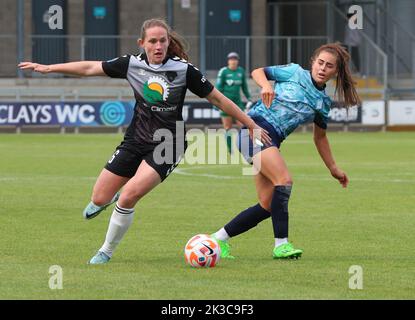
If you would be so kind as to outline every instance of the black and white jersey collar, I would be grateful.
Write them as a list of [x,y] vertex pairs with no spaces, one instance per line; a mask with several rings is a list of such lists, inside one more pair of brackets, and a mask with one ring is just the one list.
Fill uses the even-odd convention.
[[[148,60],[147,56],[145,52],[143,52],[138,55],[139,59],[144,60],[149,67],[150,65],[150,64]],[[167,54],[165,58],[162,62],[161,65],[164,65],[171,57],[168,55]]]

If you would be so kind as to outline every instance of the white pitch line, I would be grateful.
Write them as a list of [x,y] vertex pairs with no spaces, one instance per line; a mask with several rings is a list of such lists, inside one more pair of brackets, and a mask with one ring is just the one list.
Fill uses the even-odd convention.
[[[201,173],[189,172],[189,170],[208,170],[207,166],[194,166],[186,168],[176,168],[172,173],[185,176],[203,177],[222,180],[231,180],[248,179],[252,177],[251,175],[244,175],[236,176],[222,175],[207,173]],[[38,175],[30,177],[15,177],[17,176],[0,177],[0,182],[27,181],[32,181],[47,180],[51,181],[56,180],[62,181],[63,180],[80,180],[95,181],[98,177],[79,177],[57,176],[47,176]],[[409,179],[387,178],[383,179],[375,178],[370,178],[354,177],[350,177],[351,181],[368,182],[391,183],[402,183],[415,184],[415,179]],[[327,175],[300,174],[296,175],[293,175],[294,178],[305,179],[312,181],[331,181],[334,179]],[[215,165],[214,168],[230,166],[228,165]],[[400,175],[408,176],[412,176],[412,173],[403,173]],[[379,174],[382,176],[393,176],[393,174]]]
[[[173,172],[173,173],[186,176],[190,176],[205,177],[216,179],[225,180],[229,179],[230,180],[241,179],[245,179],[249,176],[231,176],[219,175],[203,173],[190,173],[185,170],[189,168],[176,168]],[[194,169],[200,169],[198,168],[191,168]]]
[[[222,175],[203,173],[196,173],[188,172],[188,170],[199,169],[207,169],[203,166],[195,166],[197,167],[183,168],[176,168],[173,172],[180,175],[191,176],[204,177],[222,180],[229,179],[246,179],[252,176],[232,176]],[[384,179],[362,178],[353,178],[352,176],[351,181],[368,182],[379,182],[383,183],[387,182],[394,183],[404,183],[415,184],[415,179]],[[313,181],[333,181],[334,178],[330,178],[329,176],[313,175],[307,175],[301,174],[303,175],[294,175],[294,179],[295,178],[305,179]]]

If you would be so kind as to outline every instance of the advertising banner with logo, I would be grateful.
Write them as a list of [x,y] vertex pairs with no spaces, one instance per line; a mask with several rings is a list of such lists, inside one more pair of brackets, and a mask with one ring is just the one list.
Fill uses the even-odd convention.
[[[186,122],[190,124],[221,124],[219,109],[206,102],[189,102],[184,105],[183,110],[183,117]],[[355,106],[347,109],[342,106],[337,104],[333,104],[329,114],[329,123],[361,123],[362,119],[362,112],[361,107]]]
[[0,102],[0,126],[14,126],[37,125],[43,126],[52,125],[58,125],[63,127],[98,126],[119,126],[128,125],[132,119],[134,104],[133,102],[107,101],[101,102]]
[[[64,127],[103,126],[125,126],[129,124],[133,116],[134,102],[109,101],[93,102],[86,102],[79,101],[75,102],[0,102],[0,126],[14,126],[37,125],[41,126],[56,125]],[[197,101],[193,102],[186,102],[183,107],[183,118],[187,124],[200,124],[205,125],[221,123],[219,109],[206,102]],[[361,108],[353,107],[347,110],[340,106],[334,104],[329,115],[329,123],[361,123],[362,119],[362,113]]]
[[353,106],[348,108],[346,108],[342,105],[336,102],[334,102],[331,107],[331,109],[329,113],[329,123],[361,123],[362,121],[362,108],[357,106]]

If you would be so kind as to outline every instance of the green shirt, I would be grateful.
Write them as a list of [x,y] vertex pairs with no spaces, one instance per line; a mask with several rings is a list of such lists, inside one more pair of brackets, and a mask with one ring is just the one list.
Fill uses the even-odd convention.
[[250,101],[250,96],[245,75],[245,70],[239,66],[236,70],[232,70],[227,67],[223,67],[218,73],[217,80],[215,85],[217,89],[221,92],[228,98],[234,102],[238,104],[241,100],[240,92],[241,88],[246,98]]

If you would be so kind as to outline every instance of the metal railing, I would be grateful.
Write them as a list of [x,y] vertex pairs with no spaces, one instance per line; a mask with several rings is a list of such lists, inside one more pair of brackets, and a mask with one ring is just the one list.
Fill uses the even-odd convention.
[[[268,65],[276,65],[294,62],[308,69],[310,58],[314,50],[321,45],[330,41],[328,36],[232,36],[216,37],[208,36],[206,40],[206,53],[205,58],[206,74],[208,78],[212,79],[216,78],[217,73],[220,68],[226,65],[226,54],[231,51],[237,51],[241,57],[241,64],[245,69],[247,73],[256,68]],[[128,53],[137,53],[139,49],[136,42],[137,36],[87,36],[83,35],[47,36],[32,35],[28,37],[31,44],[31,49],[25,52],[25,60],[46,64],[83,60],[107,60]],[[372,93],[376,91],[384,96],[387,86],[387,57],[377,45],[368,37],[363,34],[364,40],[360,48],[360,53],[365,76],[376,79],[382,86],[374,88],[373,81],[360,89]],[[200,63],[198,52],[200,38],[195,36],[189,36],[185,38],[189,45],[189,53],[190,59],[197,67]],[[0,63],[1,76],[15,77],[17,70],[16,65],[18,61],[9,61],[2,59]],[[35,73],[25,73],[25,77],[63,77],[62,75],[54,74],[42,75]],[[10,37],[6,39],[11,42],[15,40]],[[341,15],[335,16],[336,19],[341,19]],[[2,66],[7,61],[7,65]]]
[[[358,54],[360,58],[360,71],[362,79],[369,79],[366,81],[362,81],[363,87],[359,88],[364,92],[369,93],[378,93],[382,95],[382,99],[386,97],[388,86],[388,55],[363,31],[359,32],[362,39],[361,43],[358,47]],[[338,41],[344,38],[344,30],[348,23],[348,20],[345,14],[338,8],[332,4],[331,9],[332,19],[337,22],[334,27],[333,34],[334,39],[330,41]]]
[[[344,43],[345,35],[345,31],[348,26],[348,20],[346,16],[347,11],[341,10],[331,1],[281,1],[270,3],[268,6],[270,15],[274,18],[270,21],[278,21],[281,19],[291,19],[290,32],[295,32],[301,39],[305,34],[319,33],[327,38],[326,42],[337,42]],[[360,32],[362,40],[360,45],[357,49],[360,65],[360,69],[356,75],[359,82],[359,92],[366,93],[370,96],[378,96],[385,97],[387,91],[388,81],[388,56],[372,39],[366,29]],[[307,55],[303,56],[304,52],[311,54],[310,50],[303,50],[304,39],[293,50],[296,60],[300,62],[303,66],[308,66]],[[280,30],[280,26],[278,23],[270,27],[276,33],[281,33],[287,30]],[[314,43],[314,48],[318,47],[317,43]],[[281,44],[277,47],[281,50]],[[356,62],[352,60],[352,65]],[[282,62],[277,60],[277,64]]]
[[415,34],[403,26],[399,20],[385,6],[379,2],[356,4],[362,5],[364,16],[364,25],[365,31],[389,57],[389,71],[391,78],[395,79],[412,77],[415,80]]
[[[323,36],[224,36],[220,37],[206,36],[206,44],[205,65],[208,72],[216,72],[226,64],[226,56],[231,51],[237,51],[241,57],[241,65],[248,71],[261,66],[294,62],[307,66],[309,58],[315,48],[327,42],[329,37]],[[90,60],[107,60],[128,53],[138,53],[139,49],[136,42],[137,36],[121,36],[117,35],[99,36],[77,35],[54,36],[44,35],[30,35],[27,40],[25,55],[25,60],[44,64],[61,63],[67,61]],[[198,54],[200,37],[195,36],[184,37],[188,43],[190,60],[196,65],[200,65],[201,61]],[[8,55],[9,59],[8,63],[13,66],[0,76],[16,77],[16,66],[18,62],[15,55]],[[15,36],[3,36],[10,45],[15,43]],[[8,59],[0,59],[0,70],[4,70],[3,63]],[[0,50],[0,55],[6,53]]]

